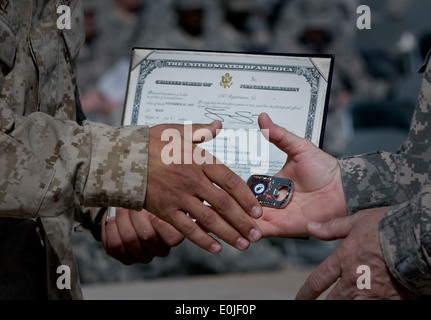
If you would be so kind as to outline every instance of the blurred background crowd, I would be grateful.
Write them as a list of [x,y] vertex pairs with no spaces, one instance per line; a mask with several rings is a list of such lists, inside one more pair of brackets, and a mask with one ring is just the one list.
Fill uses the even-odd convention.
[[[427,0],[274,0],[82,0],[85,12],[86,41],[78,60],[78,78],[83,108],[89,119],[113,125],[120,125],[127,82],[130,54],[133,47],[187,49],[263,53],[323,53],[336,55],[323,149],[337,157],[377,150],[395,151],[406,138],[422,76],[416,73],[431,46],[431,2]],[[186,241],[172,250],[168,257],[156,259],[148,265],[125,266],[106,256],[101,245],[90,240],[87,235],[75,233],[72,238],[83,283],[110,281],[126,281],[153,277],[271,270],[294,265],[314,265],[322,261],[336,246],[337,242],[326,243],[315,240],[281,239],[267,239],[251,246],[245,253],[225,246],[221,254],[214,256],[205,252]],[[358,30],[356,22],[362,13],[357,13],[358,5],[368,5],[371,10],[371,30]]]

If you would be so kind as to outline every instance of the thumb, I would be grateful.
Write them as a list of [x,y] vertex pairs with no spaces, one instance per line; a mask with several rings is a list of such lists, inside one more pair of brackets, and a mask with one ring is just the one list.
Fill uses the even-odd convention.
[[306,227],[306,228],[310,235],[319,239],[328,241],[347,237],[352,229],[353,225],[352,216],[346,216],[348,217],[336,218],[323,223],[315,222],[309,222]]
[[192,141],[195,143],[201,143],[209,141],[216,137],[222,128],[222,124],[220,121],[216,120],[209,124],[195,124],[193,125],[192,136]]
[[281,150],[289,154],[297,154],[304,142],[304,141],[308,141],[295,135],[284,128],[273,123],[270,117],[265,113],[261,113],[258,119],[259,125],[262,132],[266,139],[267,139]]

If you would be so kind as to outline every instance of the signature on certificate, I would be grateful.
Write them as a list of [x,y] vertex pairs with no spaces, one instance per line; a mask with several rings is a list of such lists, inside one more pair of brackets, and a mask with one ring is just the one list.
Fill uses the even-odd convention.
[[229,110],[225,108],[216,108],[206,107],[204,116],[212,120],[218,120],[222,122],[230,119],[235,121],[239,123],[254,124],[256,118],[260,115],[254,114],[248,111],[236,111],[233,113],[229,113]]

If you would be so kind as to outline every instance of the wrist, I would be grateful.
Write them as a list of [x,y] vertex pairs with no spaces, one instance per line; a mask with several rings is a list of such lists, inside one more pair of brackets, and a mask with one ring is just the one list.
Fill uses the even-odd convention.
[[143,206],[146,192],[148,161],[148,127],[140,126],[128,126],[116,128],[101,124],[91,123],[91,140],[92,142],[90,167],[87,174],[87,178],[83,192],[83,204],[87,207],[97,207],[110,206],[130,208],[137,210],[141,210]]

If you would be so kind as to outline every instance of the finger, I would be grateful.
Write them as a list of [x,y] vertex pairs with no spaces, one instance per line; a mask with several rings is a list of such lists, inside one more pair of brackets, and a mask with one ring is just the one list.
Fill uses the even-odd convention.
[[220,121],[216,120],[209,124],[194,124],[193,126],[192,141],[195,143],[200,143],[209,141],[216,137],[222,128],[222,124]]
[[[216,212],[210,207],[204,204],[200,201],[194,197],[188,204],[188,211],[206,231],[212,233],[225,242],[230,245],[240,250],[246,250],[249,246],[249,241],[243,236]],[[222,192],[222,191],[216,188],[217,192]],[[246,214],[243,215],[248,218]]]
[[296,298],[298,300],[305,300],[316,299],[332,285],[340,277],[341,273],[340,265],[334,254],[331,254],[328,258],[321,263],[309,276],[306,280],[304,284],[297,293]]
[[128,264],[135,263],[137,262],[146,264],[152,261],[155,255],[149,250],[145,244],[141,242],[141,238],[139,237],[138,230],[142,234],[155,234],[155,233],[150,222],[140,224],[139,229],[136,229],[132,221],[132,216],[137,214],[137,212],[132,210],[122,209],[117,209],[117,216],[116,221],[119,234],[125,250],[127,254],[126,260]]
[[[195,212],[190,212],[204,227],[207,231],[216,232],[208,222],[220,223],[220,227],[222,222],[227,222],[230,227],[229,230],[235,230],[238,232],[249,241],[255,242],[259,241],[262,236],[262,233],[255,220],[251,218],[237,202],[226,192],[211,184],[209,187],[200,189],[199,197],[209,203],[219,219],[212,221],[208,220],[211,216],[209,215],[203,219],[199,217],[199,211],[196,215]],[[227,242],[232,241],[234,234],[228,235],[227,232],[227,228],[221,233],[215,233],[224,240],[228,238]]]
[[167,215],[167,222],[174,226],[184,237],[188,239],[195,244],[203,249],[215,254],[220,252],[222,248],[221,244],[204,231],[182,211],[177,210]]
[[306,227],[306,228],[310,235],[319,239],[328,241],[337,239],[344,238],[349,234],[353,226],[353,216],[348,216],[346,217],[336,218],[322,223],[314,222],[309,222]]
[[[131,221],[130,217],[131,211],[124,209],[117,209],[116,220],[117,225],[119,234],[124,246],[125,250],[132,256],[139,259],[139,258],[142,253],[143,249],[140,242],[136,231]],[[152,228],[151,224],[149,228]],[[146,227],[145,225],[141,227]]]
[[173,130],[177,133],[179,133],[182,138],[188,141],[191,141],[195,143],[199,143],[213,139],[219,133],[222,128],[222,123],[216,119],[212,123],[208,124],[183,124],[185,125],[178,124],[168,124],[164,127],[169,130]]
[[184,236],[170,224],[160,219],[153,214],[149,212],[148,211],[148,215],[154,228],[160,239],[170,247],[174,247],[178,245],[184,240]]
[[105,250],[107,254],[127,265],[131,264],[132,262],[131,258],[128,253],[125,249],[119,233],[116,221],[116,217],[114,216],[108,221],[104,228],[104,235],[102,239],[105,238],[104,242],[103,242]]
[[289,154],[296,154],[300,150],[303,143],[304,143],[304,139],[299,137],[282,127],[275,124],[266,113],[262,113],[259,117],[258,120],[261,130],[268,130],[269,134],[269,137],[266,137],[269,141],[275,145],[281,150]]
[[342,272],[338,281],[336,284],[328,294],[326,298],[328,300],[345,300],[362,299],[366,299],[367,295],[373,291],[367,290],[359,289],[358,284],[358,279],[357,266],[353,263],[349,262],[346,266],[340,268]]
[[354,299],[357,295],[357,291],[360,289],[357,289],[356,282],[350,282],[342,275],[341,275],[336,284],[328,294],[325,299],[328,300],[350,300]]
[[[224,199],[216,199],[221,202],[210,202],[208,197],[204,196],[203,198],[215,208],[217,212],[230,212],[235,205],[235,202],[250,216],[257,219],[260,218],[263,212],[260,204],[243,179],[242,179],[230,169],[223,165],[219,164],[213,165],[205,165],[202,167],[205,174],[208,178],[228,194],[223,195]],[[257,228],[257,225],[252,220],[248,220],[247,225],[249,227]],[[206,191],[205,187],[202,191]],[[228,199],[236,200],[232,201]],[[223,207],[224,204],[227,207]]]
[[[168,255],[170,249],[159,237],[153,225],[148,212],[146,210],[138,211],[130,211],[130,220],[139,238],[141,246],[150,252],[151,257],[158,256],[163,257]],[[147,259],[147,263],[151,261]]]

